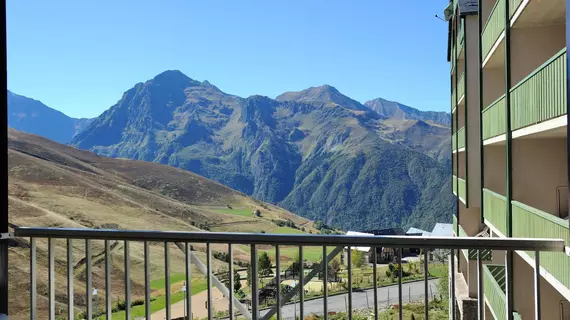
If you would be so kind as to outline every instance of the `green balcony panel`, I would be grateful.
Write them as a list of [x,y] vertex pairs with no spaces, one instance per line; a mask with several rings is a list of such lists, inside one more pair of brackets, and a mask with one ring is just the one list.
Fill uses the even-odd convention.
[[524,0],[509,0],[509,16],[512,18],[514,14],[517,10],[519,6],[523,1]]
[[482,54],[484,58],[488,55],[491,49],[501,34],[504,30],[505,24],[505,5],[504,0],[498,0],[495,5],[491,12],[489,17],[483,29],[482,36],[481,44],[482,48]]
[[457,150],[457,135],[458,134],[454,133],[452,135],[452,150],[455,151]]
[[[477,260],[477,250],[473,249],[462,249],[463,254],[465,255],[468,260]],[[492,250],[482,250],[481,255],[482,260],[485,261],[491,261],[492,259]],[[467,233],[466,233],[461,225],[459,225],[459,232],[458,237],[468,237]],[[456,223],[455,219],[456,219],[454,215],[454,223]]]
[[484,218],[487,220],[497,229],[504,235],[507,235],[506,222],[506,198],[503,196],[492,191],[487,189],[483,189],[483,198]]
[[457,96],[456,98],[457,91],[454,87],[453,89],[452,96],[452,100],[451,104],[452,106],[452,110],[454,110],[456,108],[457,104]]
[[516,320],[522,320],[521,316],[516,312],[513,312],[513,319]]
[[454,213],[453,218],[453,231],[456,232],[458,227],[458,224],[457,217]]
[[510,92],[511,98],[511,122],[512,130],[518,129],[535,124],[567,114],[567,103],[566,99],[567,95],[566,58],[567,56],[566,47],[558,53],[512,88]]
[[465,127],[463,127],[459,129],[457,133],[457,148],[460,149],[465,147]]
[[464,21],[462,18],[461,21],[459,25],[459,28],[457,32],[456,43],[457,48],[456,53],[456,57],[458,60],[464,47],[463,43],[464,37]]
[[458,100],[461,100],[465,92],[465,76],[464,78],[465,73],[462,73],[458,81],[458,97],[457,95]]
[[452,178],[453,184],[453,192],[456,196],[457,194],[457,178],[454,174],[453,176],[453,180]]
[[505,266],[488,264],[483,266],[484,280],[484,295],[497,320],[506,320],[506,308],[505,279]]
[[[564,239],[566,246],[570,246],[569,222],[550,214],[516,201],[512,201],[513,223],[513,237],[526,238],[543,238]],[[541,266],[568,288],[570,288],[570,257],[561,252],[542,252],[540,261]],[[534,252],[526,252],[532,257],[534,257]]]
[[458,178],[458,195],[465,203],[466,204],[467,199],[466,194],[467,196],[467,189],[466,182],[464,179]]
[[485,109],[482,112],[483,131],[482,133],[483,139],[487,139],[506,133],[506,121],[505,98],[505,94],[491,104]]

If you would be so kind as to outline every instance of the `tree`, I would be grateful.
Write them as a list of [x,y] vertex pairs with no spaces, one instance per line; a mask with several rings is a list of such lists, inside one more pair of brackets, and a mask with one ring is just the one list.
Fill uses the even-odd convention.
[[434,258],[439,262],[443,264],[444,263],[447,261],[451,252],[449,249],[437,249],[433,251]]
[[[269,258],[268,254],[266,252],[262,252],[260,256],[258,258],[258,265],[257,276],[262,279],[264,277],[269,276],[273,274],[271,267],[271,261]],[[247,273],[247,284],[250,285],[252,280],[251,273],[251,266],[248,266]]]
[[236,293],[242,288],[240,275],[238,271],[235,268],[234,271],[234,282],[233,287],[234,293]]
[[260,277],[264,277],[269,276],[273,274],[272,269],[271,261],[267,253],[268,252],[262,252],[258,259],[258,269],[259,267],[258,273]]
[[340,272],[341,266],[340,260],[337,258],[336,258],[332,260],[330,267],[330,273],[332,277],[333,277],[335,281],[338,281],[338,273]]
[[364,252],[357,250],[352,250],[351,262],[355,267],[359,268],[363,266],[365,262],[365,257]]

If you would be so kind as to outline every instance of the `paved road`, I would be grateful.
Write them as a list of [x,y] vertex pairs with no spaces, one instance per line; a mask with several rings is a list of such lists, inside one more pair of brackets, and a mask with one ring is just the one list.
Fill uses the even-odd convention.
[[[403,303],[407,303],[410,301],[424,300],[424,281],[402,284],[403,298]],[[378,301],[379,309],[384,309],[387,305],[398,303],[398,285],[394,286],[377,288],[378,296]],[[362,292],[353,292],[352,297],[352,302],[353,310],[358,309],[373,308],[374,304],[373,288]],[[327,299],[329,312],[347,312],[348,294],[332,296]],[[323,299],[322,298],[304,302],[304,316],[314,313],[318,315],[323,315]],[[283,319],[295,319],[295,310],[298,317],[299,315],[299,303],[283,306],[281,313]],[[427,281],[431,289],[428,293],[431,299],[432,294],[437,294],[436,286],[438,279]],[[264,315],[268,310],[262,310],[260,315]]]

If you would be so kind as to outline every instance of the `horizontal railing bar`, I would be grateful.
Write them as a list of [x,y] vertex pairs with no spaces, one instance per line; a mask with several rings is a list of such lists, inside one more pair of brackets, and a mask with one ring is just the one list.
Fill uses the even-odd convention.
[[78,239],[121,240],[139,241],[217,243],[229,243],[266,245],[317,246],[369,246],[403,248],[471,249],[541,251],[553,251],[564,252],[565,247],[563,239],[512,238],[446,237],[396,236],[362,236],[328,235],[271,234],[235,233],[205,232],[179,232],[132,230],[83,229],[63,228],[42,228],[20,227],[15,230],[15,237],[32,237]]

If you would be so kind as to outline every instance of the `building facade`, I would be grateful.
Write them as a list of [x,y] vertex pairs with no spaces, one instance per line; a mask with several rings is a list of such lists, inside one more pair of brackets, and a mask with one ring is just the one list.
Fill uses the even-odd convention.
[[457,212],[453,215],[455,236],[538,238],[562,238],[566,244],[566,253],[548,253],[540,256],[540,288],[542,293],[538,311],[535,307],[533,292],[535,284],[532,276],[535,264],[534,253],[521,251],[507,252],[487,251],[480,256],[484,264],[483,297],[478,297],[477,252],[466,250],[455,252],[455,286],[459,289],[453,301],[457,319],[477,319],[476,301],[481,298],[485,301],[485,319],[534,319],[537,312],[544,319],[570,319],[570,236],[568,215],[568,157],[567,108],[568,94],[566,0],[452,0],[445,11],[449,23],[448,60],[451,66],[450,75],[452,126],[452,184],[457,203]]

